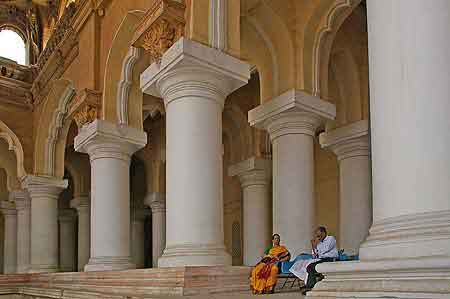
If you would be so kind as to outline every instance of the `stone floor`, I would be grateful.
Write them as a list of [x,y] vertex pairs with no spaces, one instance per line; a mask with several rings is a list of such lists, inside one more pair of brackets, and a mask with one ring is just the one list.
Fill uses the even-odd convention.
[[250,267],[178,267],[176,268],[144,269],[140,270],[100,272],[46,273],[0,275],[0,299],[41,299],[45,298],[78,299],[109,298],[115,299],[150,298],[165,298],[169,299],[184,298],[199,299],[208,298],[225,299],[229,298],[240,299],[255,297],[262,298],[301,298],[298,288],[293,290],[283,289],[283,293],[255,296],[250,293],[249,284]]

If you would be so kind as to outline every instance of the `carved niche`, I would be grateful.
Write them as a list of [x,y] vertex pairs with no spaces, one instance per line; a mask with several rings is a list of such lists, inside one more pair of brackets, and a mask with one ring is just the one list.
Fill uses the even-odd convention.
[[184,35],[185,19],[184,20],[185,5],[179,1],[171,0],[156,0],[153,6],[146,13],[142,21],[138,26],[135,33],[132,44],[134,47],[143,48],[148,52],[152,60],[159,62],[163,54],[180,38]]

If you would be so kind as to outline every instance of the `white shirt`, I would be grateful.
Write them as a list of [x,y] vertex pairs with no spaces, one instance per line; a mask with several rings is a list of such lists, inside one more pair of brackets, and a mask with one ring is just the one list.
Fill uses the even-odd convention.
[[319,258],[337,258],[338,256],[338,251],[336,245],[336,241],[334,237],[332,236],[328,236],[328,235],[324,238],[325,239],[318,244],[317,243],[316,249]]

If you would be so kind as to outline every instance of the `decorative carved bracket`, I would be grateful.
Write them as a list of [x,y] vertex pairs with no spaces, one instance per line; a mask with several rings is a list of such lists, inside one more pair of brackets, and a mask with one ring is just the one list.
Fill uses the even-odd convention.
[[185,6],[184,4],[174,0],[157,0],[153,6],[148,10],[142,21],[137,28],[132,42],[132,46],[140,48],[143,48],[148,51],[153,61],[159,61],[166,50],[170,48],[176,41],[184,35],[184,31],[185,21],[184,16]]
[[92,122],[96,119],[100,118],[101,92],[89,89],[83,89],[80,94],[75,100],[69,112],[69,116],[73,117],[79,130],[83,126]]

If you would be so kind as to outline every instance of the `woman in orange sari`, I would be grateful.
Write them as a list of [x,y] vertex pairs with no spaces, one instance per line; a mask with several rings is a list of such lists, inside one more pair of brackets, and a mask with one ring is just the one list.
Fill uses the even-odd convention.
[[265,250],[265,255],[261,261],[257,264],[255,266],[252,271],[250,280],[251,280],[250,286],[253,294],[258,294],[273,293],[277,281],[278,269],[277,263],[280,261],[290,261],[290,254],[286,247],[280,245],[280,235],[275,233],[272,237],[272,246]]

